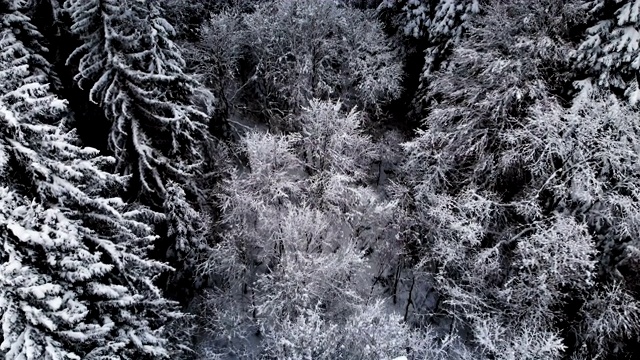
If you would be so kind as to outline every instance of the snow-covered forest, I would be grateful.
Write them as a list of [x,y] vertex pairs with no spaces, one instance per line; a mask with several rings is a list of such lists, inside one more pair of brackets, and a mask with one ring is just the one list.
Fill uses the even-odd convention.
[[0,0],[0,360],[215,360],[219,359],[352,360],[599,360],[640,358],[640,0]]

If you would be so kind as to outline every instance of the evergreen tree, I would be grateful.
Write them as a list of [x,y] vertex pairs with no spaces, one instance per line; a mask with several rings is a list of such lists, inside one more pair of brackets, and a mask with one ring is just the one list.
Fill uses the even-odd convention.
[[[0,353],[7,359],[155,359],[169,356],[171,345],[163,338],[162,327],[167,320],[178,315],[171,302],[164,299],[152,281],[155,276],[168,269],[166,265],[146,259],[154,239],[149,227],[138,221],[140,215],[153,216],[149,210],[128,207],[118,198],[109,196],[124,184],[124,179],[101,170],[113,159],[98,155],[96,150],[78,146],[76,135],[65,128],[66,105],[48,91],[46,72],[37,64],[42,64],[40,37],[13,0],[2,0],[0,8],[0,119],[2,123],[0,135],[0,312],[2,319]],[[21,37],[30,37],[29,41],[21,41]]]
[[180,279],[193,271],[186,265],[184,241],[173,235],[188,236],[195,249],[205,249],[206,234],[200,226],[206,216],[203,197],[199,185],[210,139],[205,120],[207,115],[194,104],[199,101],[208,104],[210,94],[192,77],[184,72],[185,64],[179,48],[170,38],[174,31],[171,25],[161,17],[162,8],[154,1],[70,0],[64,5],[72,20],[71,31],[81,39],[81,45],[69,56],[68,63],[78,60],[78,72],[75,79],[80,87],[88,86],[90,100],[99,104],[112,124],[109,135],[109,146],[116,159],[116,168],[119,173],[131,176],[128,197],[163,212],[164,217],[145,220],[160,226],[156,228],[162,238],[157,244],[156,257],[169,260],[177,267],[177,275]]
[[429,84],[428,78],[433,72],[451,65],[450,58],[455,49],[461,42],[468,31],[470,20],[479,14],[487,1],[475,0],[384,0],[379,9],[382,17],[395,34],[394,38],[406,54],[405,73],[402,84],[405,91],[401,97],[402,105],[398,104],[395,110],[399,116],[407,118],[406,126],[413,130],[418,126],[419,121],[426,116],[430,99],[426,89]]
[[119,172],[133,175],[132,186],[138,187],[131,194],[147,197],[146,201],[158,205],[166,190],[166,180],[175,179],[182,183],[192,174],[203,158],[202,146],[206,136],[206,128],[203,121],[206,116],[193,103],[200,87],[195,80],[183,72],[184,64],[180,51],[170,38],[174,29],[160,16],[161,10],[154,2],[148,1],[72,0],[65,3],[65,7],[74,22],[71,29],[83,42],[69,58],[69,64],[78,58],[78,73],[75,78],[80,86],[90,86],[90,100],[101,105],[112,124],[109,140],[110,148],[114,152]]
[[58,77],[53,70],[53,67],[45,57],[48,52],[47,48],[43,46],[43,37],[29,19],[22,9],[33,4],[25,3],[21,1],[14,5],[14,1],[6,1],[1,4],[0,10],[7,14],[0,21],[4,29],[13,29],[15,38],[31,50],[35,52],[28,57],[29,65],[32,70],[33,76],[38,76],[40,81],[45,80],[43,82],[52,83],[56,88],[60,86]]
[[640,98],[640,87],[638,78],[640,47],[640,0],[591,0],[583,2],[583,6],[587,7],[592,21],[596,23],[588,28],[586,37],[574,55],[578,66],[586,70],[587,74],[593,76],[596,83],[601,86],[615,90],[622,90],[631,103],[635,104]]
[[450,54],[461,39],[467,27],[467,22],[471,16],[480,12],[480,0],[385,0],[383,4],[387,7],[393,8],[401,12],[400,26],[406,35],[419,39],[427,43],[425,53],[424,76],[437,69],[442,61],[446,61],[446,57]]

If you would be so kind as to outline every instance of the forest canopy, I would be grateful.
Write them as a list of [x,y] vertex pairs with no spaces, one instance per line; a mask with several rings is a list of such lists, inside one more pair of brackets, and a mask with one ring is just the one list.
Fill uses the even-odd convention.
[[640,95],[640,0],[0,0],[0,360],[282,359],[410,360],[637,359],[640,355]]

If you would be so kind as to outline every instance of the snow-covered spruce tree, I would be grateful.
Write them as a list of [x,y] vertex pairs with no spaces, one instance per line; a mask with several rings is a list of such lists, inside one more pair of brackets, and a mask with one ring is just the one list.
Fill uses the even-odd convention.
[[[12,1],[7,1],[6,4],[1,5],[7,9],[0,9],[7,12],[14,11],[14,16],[7,16],[2,19],[3,26],[13,28],[14,30],[16,39],[24,44],[29,48],[34,50],[36,53],[32,54],[29,59],[29,64],[33,71],[37,76],[43,76],[47,78],[47,82],[54,85],[59,86],[59,79],[53,70],[53,66],[46,60],[45,55],[49,52],[47,48],[43,46],[43,37],[38,30],[26,16],[24,11],[28,3],[18,2],[14,5]],[[20,12],[15,12],[15,10],[20,10]]]
[[599,85],[605,88],[622,91],[633,105],[640,99],[640,91],[638,78],[640,46],[640,0],[591,0],[583,1],[583,5],[588,8],[591,16],[592,26],[588,28],[586,37],[574,54],[578,67],[582,68]]
[[373,13],[347,7],[331,1],[291,0],[278,0],[259,4],[253,13],[245,15],[243,23],[246,28],[244,36],[253,68],[246,87],[245,97],[259,104],[259,111],[271,117],[296,112],[312,98],[329,99],[342,99],[349,108],[356,105],[368,111],[377,111],[384,102],[399,95],[399,82],[401,75],[401,65]]
[[152,282],[154,276],[169,269],[163,264],[148,260],[147,253],[154,239],[148,227],[137,220],[140,215],[151,211],[127,207],[119,198],[109,197],[112,192],[123,185],[123,179],[102,170],[112,159],[98,155],[94,149],[79,147],[75,135],[64,128],[65,104],[49,93],[45,73],[36,66],[42,59],[35,31],[30,42],[22,42],[15,34],[26,35],[18,30],[31,28],[27,18],[17,10],[17,2],[2,0],[0,6],[0,155],[0,308],[2,326],[0,337],[0,353],[4,359],[156,359],[170,356],[173,344],[167,344],[161,328],[168,319],[179,315],[172,303],[164,299]]
[[[203,209],[197,205],[200,196],[197,184],[199,180],[209,141],[207,126],[204,122],[206,115],[193,104],[198,98],[205,95],[200,85],[189,75],[183,71],[184,61],[176,44],[170,38],[174,29],[161,16],[162,9],[153,1],[83,0],[69,0],[64,5],[72,20],[71,31],[80,38],[81,44],[69,57],[68,64],[78,61],[78,72],[75,78],[81,88],[88,85],[90,100],[99,104],[112,124],[109,135],[109,146],[116,159],[116,168],[119,173],[132,176],[127,195],[134,200],[164,212],[167,221],[163,222],[164,234],[197,234],[201,232]],[[189,253],[188,247],[195,249],[202,248],[204,236],[200,235],[178,240],[172,235],[168,235],[158,242],[158,256],[170,259],[173,266],[177,268],[176,276],[181,276],[191,270],[181,268],[184,259]],[[168,190],[169,186],[182,189]],[[184,241],[192,242],[186,248]]]
[[[222,278],[208,301],[221,307],[209,325],[216,336],[208,351],[243,353],[252,358],[249,344],[256,335],[262,353],[269,358],[307,356],[324,359],[340,357],[351,358],[389,357],[406,352],[408,347],[418,355],[430,348],[428,337],[422,338],[401,323],[401,317],[377,313],[392,310],[381,304],[375,305],[381,292],[380,282],[375,279],[398,254],[393,237],[394,204],[382,199],[372,188],[363,185],[374,145],[359,129],[362,114],[357,112],[343,113],[338,104],[313,100],[293,123],[301,133],[286,135],[250,133],[243,139],[242,148],[250,169],[236,171],[221,188],[222,218],[225,231],[212,266]],[[361,349],[350,345],[355,341],[367,342]],[[363,331],[374,327],[379,322],[379,333]],[[321,332],[332,334],[329,338],[315,338]]]
[[[628,294],[636,276],[623,272],[623,265],[636,262],[635,225],[638,176],[634,160],[638,137],[634,113],[614,101],[583,94],[570,109],[564,109],[551,93],[571,76],[567,75],[564,17],[571,16],[574,4],[570,2],[495,1],[487,5],[487,13],[470,21],[468,39],[462,41],[451,57],[452,67],[430,75],[428,94],[437,101],[417,137],[405,145],[407,152],[406,173],[410,180],[412,197],[408,211],[419,230],[410,247],[423,253],[419,267],[431,276],[440,297],[435,314],[449,314],[451,331],[460,334],[477,358],[519,359],[536,358],[552,359],[581,354],[589,358],[618,355],[631,349],[627,340],[636,336],[622,331],[614,339],[592,342],[599,330],[638,329],[635,303],[630,296],[616,295],[618,303],[629,302],[629,315],[616,306],[601,306],[608,286],[623,286]],[[622,325],[606,312],[616,312],[627,319]],[[550,66],[556,73],[553,78],[545,72]]]
[[201,143],[206,131],[202,120],[206,116],[191,103],[199,85],[183,71],[184,62],[179,50],[169,37],[174,30],[160,15],[161,10],[151,1],[131,1],[123,3],[109,0],[72,0],[65,3],[65,7],[73,19],[72,31],[82,40],[82,45],[70,56],[69,62],[79,59],[77,79],[80,86],[90,85],[90,99],[100,104],[113,124],[109,137],[110,147],[116,157],[119,171],[132,175],[141,197],[164,193],[166,179],[176,178],[183,180],[201,160]]
[[481,0],[384,0],[383,5],[401,13],[399,25],[407,36],[413,37],[427,43],[425,51],[425,62],[423,70],[423,77],[438,68],[441,62],[446,60],[462,37],[466,29],[467,21],[474,15],[479,13]]

